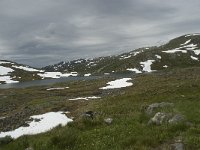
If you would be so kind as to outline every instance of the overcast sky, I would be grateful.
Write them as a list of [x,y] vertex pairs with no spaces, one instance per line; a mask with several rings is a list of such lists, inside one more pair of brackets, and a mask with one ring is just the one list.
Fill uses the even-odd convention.
[[27,64],[37,67],[53,64],[63,60],[67,61],[79,58],[89,58],[108,55],[118,54],[141,47],[158,45],[174,37],[189,33],[195,33],[200,32],[200,0],[0,0],[0,59],[5,59]]

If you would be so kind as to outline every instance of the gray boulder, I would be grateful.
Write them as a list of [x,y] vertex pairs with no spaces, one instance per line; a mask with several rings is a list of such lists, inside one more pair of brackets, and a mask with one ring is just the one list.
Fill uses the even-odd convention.
[[159,125],[160,125],[167,122],[170,116],[170,114],[159,112],[155,114],[154,117],[149,120],[148,125],[152,124]]
[[104,119],[104,122],[107,124],[111,124],[113,121],[113,119],[111,118],[108,118]]
[[181,141],[180,143],[177,143],[171,144],[171,150],[184,150],[184,145]]
[[176,124],[184,121],[185,119],[185,117],[184,116],[180,114],[177,114],[171,118],[168,122],[170,124]]
[[29,147],[24,150],[34,150],[33,147]]
[[152,115],[155,110],[155,109],[160,108],[168,107],[172,107],[175,105],[173,103],[163,102],[159,103],[154,103],[148,106],[145,112],[146,112],[147,115]]

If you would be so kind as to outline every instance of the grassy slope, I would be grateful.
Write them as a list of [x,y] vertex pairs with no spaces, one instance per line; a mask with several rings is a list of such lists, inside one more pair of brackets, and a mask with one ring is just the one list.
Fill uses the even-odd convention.
[[[176,137],[180,136],[182,137],[187,149],[200,149],[200,140],[199,136],[200,132],[200,120],[199,116],[200,98],[200,68],[187,68],[185,69],[173,70],[165,72],[160,72],[138,76],[133,80],[134,86],[120,90],[121,92],[112,93],[111,95],[99,100],[76,102],[76,105],[72,105],[66,100],[62,102],[64,108],[71,108],[72,113],[75,117],[75,121],[64,127],[59,127],[47,133],[31,136],[24,136],[6,145],[2,145],[0,149],[5,150],[24,149],[31,146],[38,150],[44,150],[83,149],[120,149],[152,149],[165,146],[173,141]],[[180,113],[185,115],[188,121],[192,123],[193,127],[189,127],[183,124],[174,125],[148,126],[147,123],[149,118],[144,115],[142,108],[147,105],[156,102],[171,102],[175,104],[175,107],[170,111],[173,113]],[[91,87],[87,90],[90,91],[99,87],[105,83],[105,81],[99,81],[96,83],[72,83],[73,87],[70,92],[77,93],[78,84],[80,87],[80,91],[84,92],[86,87]],[[93,120],[89,120],[81,118],[80,113],[89,110],[97,111],[99,115]],[[41,89],[28,89],[36,91],[39,100],[34,102],[38,102],[38,105],[42,105],[41,100],[45,99],[42,93],[38,94]],[[107,117],[112,117],[114,120],[111,125],[106,125],[102,120]],[[66,93],[61,92],[57,98],[57,100],[66,99]],[[47,110],[52,108],[49,101],[45,100],[44,104],[49,104],[49,108]],[[61,110],[58,106],[54,105],[54,109]],[[78,103],[80,107],[73,109]],[[87,95],[93,94],[86,91]],[[54,96],[48,99],[52,98],[56,101]],[[88,84],[91,86],[84,86]],[[99,93],[104,94],[97,90]]]
[[[66,70],[71,71],[76,71],[80,73],[81,74],[87,73],[98,74],[102,74],[106,72],[112,72],[110,71],[121,72],[126,71],[127,68],[137,68],[141,70],[142,70],[142,68],[140,64],[140,62],[150,60],[148,59],[155,60],[157,61],[152,64],[153,69],[158,70],[164,70],[163,66],[166,65],[170,67],[171,68],[184,68],[194,66],[198,66],[199,68],[200,64],[199,61],[194,60],[189,56],[193,56],[199,58],[200,58],[200,55],[194,55],[196,54],[192,51],[188,51],[187,53],[183,53],[179,52],[170,54],[168,54],[161,51],[172,50],[181,46],[181,44],[185,43],[186,41],[191,40],[190,45],[192,43],[197,45],[198,49],[200,48],[200,35],[195,35],[197,36],[191,36],[187,37],[183,36],[176,38],[170,41],[166,44],[158,47],[149,47],[149,49],[142,48],[116,56],[109,57],[97,58],[90,61],[95,62],[96,66],[87,67],[88,62],[84,60],[83,61],[82,63],[74,63],[74,61],[69,62],[64,65],[61,63],[54,65],[59,68],[58,70],[62,72],[62,71]],[[121,56],[128,56],[137,51],[144,51],[141,53],[126,59],[121,59]],[[53,66],[48,66],[43,69],[45,69],[53,71]],[[161,56],[163,58],[160,60],[155,56],[156,54]],[[57,66],[63,66],[60,68]]]

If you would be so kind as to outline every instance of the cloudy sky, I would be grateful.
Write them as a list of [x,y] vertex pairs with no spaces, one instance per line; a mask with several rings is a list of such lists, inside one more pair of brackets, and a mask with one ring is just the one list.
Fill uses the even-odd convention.
[[5,59],[27,64],[37,67],[44,66],[58,62],[62,60],[70,60],[78,58],[89,58],[101,56],[119,54],[140,47],[158,45],[164,43],[170,39],[183,34],[200,32],[199,28],[200,22],[200,0],[112,0],[0,0],[0,59]]

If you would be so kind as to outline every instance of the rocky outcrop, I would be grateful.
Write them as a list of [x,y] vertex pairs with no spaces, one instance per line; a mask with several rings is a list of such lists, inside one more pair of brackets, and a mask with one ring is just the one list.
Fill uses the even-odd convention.
[[145,114],[149,116],[152,116],[148,122],[148,125],[154,124],[157,125],[161,125],[165,123],[166,124],[177,124],[182,122],[186,122],[186,121],[185,117],[181,114],[179,114],[173,113],[173,111],[169,113],[170,112],[155,112],[161,109],[158,108],[174,107],[174,104],[172,103],[166,102],[162,102],[160,103],[156,103],[150,104],[150,105],[146,107]]
[[162,102],[160,103],[154,103],[150,105],[146,108],[145,113],[148,115],[152,115],[155,111],[156,109],[161,108],[169,107],[173,107],[175,105],[172,103],[166,102]]
[[155,114],[154,117],[149,120],[148,125],[152,124],[159,125],[164,124],[162,123],[167,123],[167,122],[169,119],[171,115],[166,113],[159,112]]
[[185,117],[184,116],[180,114],[177,114],[173,116],[168,122],[170,124],[176,124],[184,121],[185,119]]

